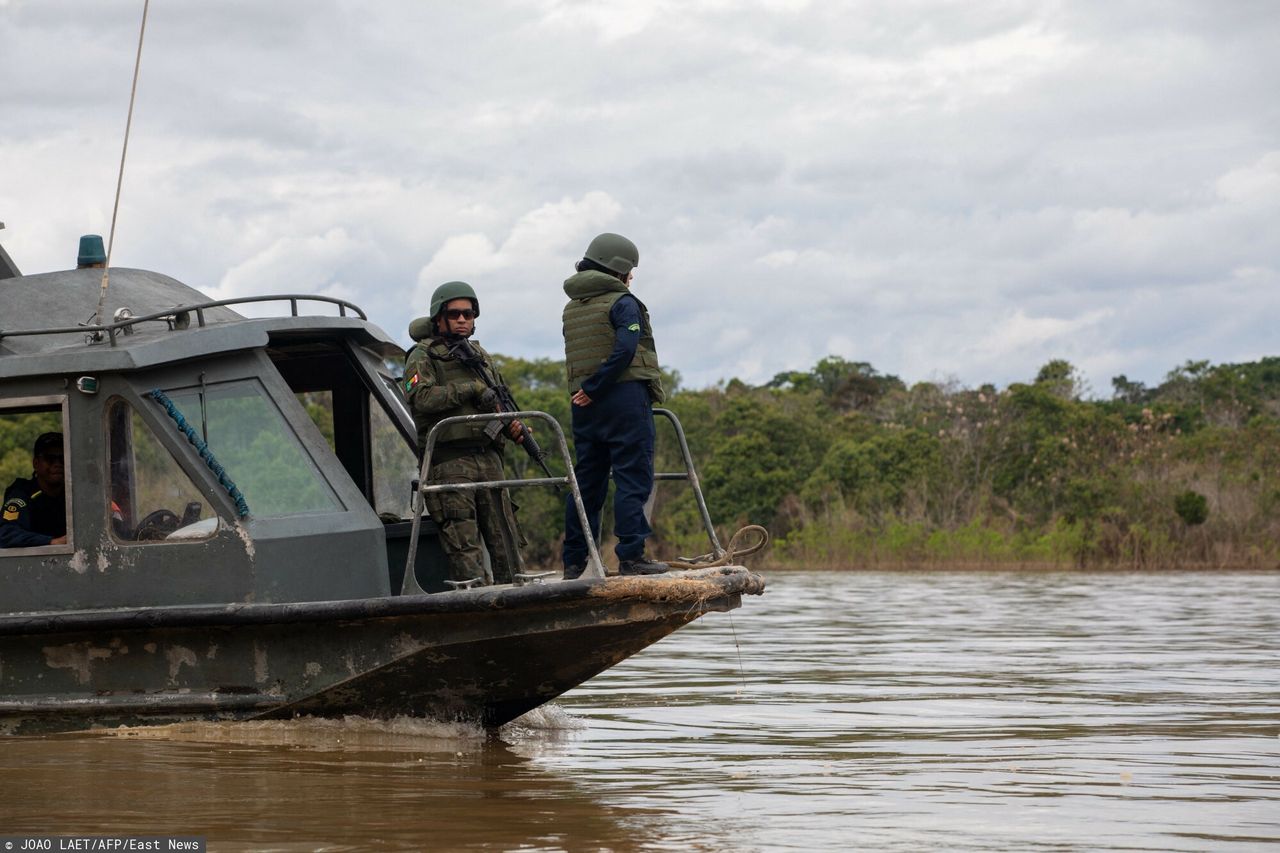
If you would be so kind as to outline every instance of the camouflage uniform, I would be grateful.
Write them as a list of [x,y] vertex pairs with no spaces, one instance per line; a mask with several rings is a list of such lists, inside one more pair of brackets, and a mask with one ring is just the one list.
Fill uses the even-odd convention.
[[[447,491],[425,495],[427,510],[440,528],[440,542],[448,557],[452,580],[482,579],[485,584],[512,582],[514,574],[523,570],[515,508],[506,489],[491,489],[476,491]],[[479,401],[487,387],[472,370],[453,357],[442,337],[421,339],[406,358],[405,391],[417,427],[420,454],[431,427],[446,417],[493,412]],[[428,479],[429,484],[482,482],[505,479],[502,456],[505,428],[494,439],[484,432],[493,421],[450,425],[438,432]],[[488,354],[473,341],[470,345],[482,355],[489,373],[500,383]],[[487,546],[492,572],[485,571],[483,552]]]

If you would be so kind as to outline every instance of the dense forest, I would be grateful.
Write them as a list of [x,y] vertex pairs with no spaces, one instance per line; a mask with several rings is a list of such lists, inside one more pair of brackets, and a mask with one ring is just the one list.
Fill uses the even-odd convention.
[[[1080,374],[1067,361],[1050,361],[1031,380],[1002,389],[905,382],[865,364],[828,356],[807,372],[781,373],[760,387],[734,380],[706,390],[681,390],[674,374],[667,387],[677,389],[667,403],[684,426],[721,539],[746,522],[768,526],[775,541],[757,561],[774,568],[1004,565],[1156,568],[1205,567],[1280,568],[1280,357],[1241,364],[1185,363],[1154,388],[1116,376],[1111,399],[1087,399]],[[708,551],[695,503],[685,483],[662,483],[655,510],[653,552],[665,558]],[[497,357],[521,407],[548,410],[569,430],[562,362]],[[533,560],[554,564],[561,512],[551,496],[525,489],[517,497]],[[658,470],[683,470],[671,428],[659,419]],[[522,471],[528,460],[518,452],[508,457]]]
[[[669,407],[683,424],[721,540],[746,523],[764,524],[774,536],[770,548],[751,562],[771,567],[1024,566],[1171,568],[1194,567],[1280,568],[1280,357],[1241,364],[1185,363],[1153,388],[1116,376],[1109,400],[1088,395],[1076,370],[1066,361],[1050,361],[1032,379],[1003,388],[904,382],[865,363],[828,356],[808,371],[783,373],[757,387],[735,380],[702,390],[680,389],[678,375],[668,375]],[[660,557],[692,556],[710,550],[695,502],[685,482],[662,482],[655,503],[653,553]],[[563,362],[494,357],[521,407],[552,413],[571,440]],[[524,489],[515,494],[531,563],[557,565],[563,506],[550,490]],[[30,445],[41,431],[58,428],[56,413],[0,416],[0,479],[30,475]],[[658,471],[684,470],[671,426],[659,418]],[[537,475],[526,455],[513,448],[506,456],[517,475]],[[540,430],[553,472],[564,472],[545,427]],[[324,429],[322,405],[303,399]]]

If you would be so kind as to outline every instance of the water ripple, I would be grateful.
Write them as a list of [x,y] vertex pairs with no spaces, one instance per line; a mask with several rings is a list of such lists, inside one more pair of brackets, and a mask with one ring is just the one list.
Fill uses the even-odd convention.
[[791,573],[770,578],[769,593],[731,614],[712,614],[495,735],[470,727],[415,720],[297,720],[274,723],[200,724],[84,735],[6,739],[0,746],[0,825],[9,831],[202,833],[234,850],[468,849],[593,850],[1264,850],[1280,846],[1280,574],[1188,573]]

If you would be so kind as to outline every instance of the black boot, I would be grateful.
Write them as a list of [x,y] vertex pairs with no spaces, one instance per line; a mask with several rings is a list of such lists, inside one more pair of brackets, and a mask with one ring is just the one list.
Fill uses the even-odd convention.
[[643,554],[636,558],[629,560],[621,560],[619,564],[619,575],[653,575],[667,572],[670,568],[667,564],[648,559]]
[[581,564],[565,564],[563,572],[563,580],[572,580],[580,578],[584,572],[586,567],[585,563]]

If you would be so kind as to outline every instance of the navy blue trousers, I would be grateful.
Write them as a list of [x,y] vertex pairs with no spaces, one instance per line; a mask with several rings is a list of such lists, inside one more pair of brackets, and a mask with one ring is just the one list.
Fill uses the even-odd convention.
[[[605,500],[611,470],[615,486],[614,507],[615,532],[619,542],[614,550],[621,561],[635,559],[644,554],[645,541],[653,532],[644,515],[644,507],[654,484],[654,458],[655,426],[647,384],[639,381],[622,381],[610,387],[607,393],[587,407],[572,405],[572,424],[577,460],[574,468],[593,538],[599,542],[601,512]],[[581,565],[587,562],[587,544],[571,495],[566,496],[565,528],[566,535],[561,557],[566,565]]]

